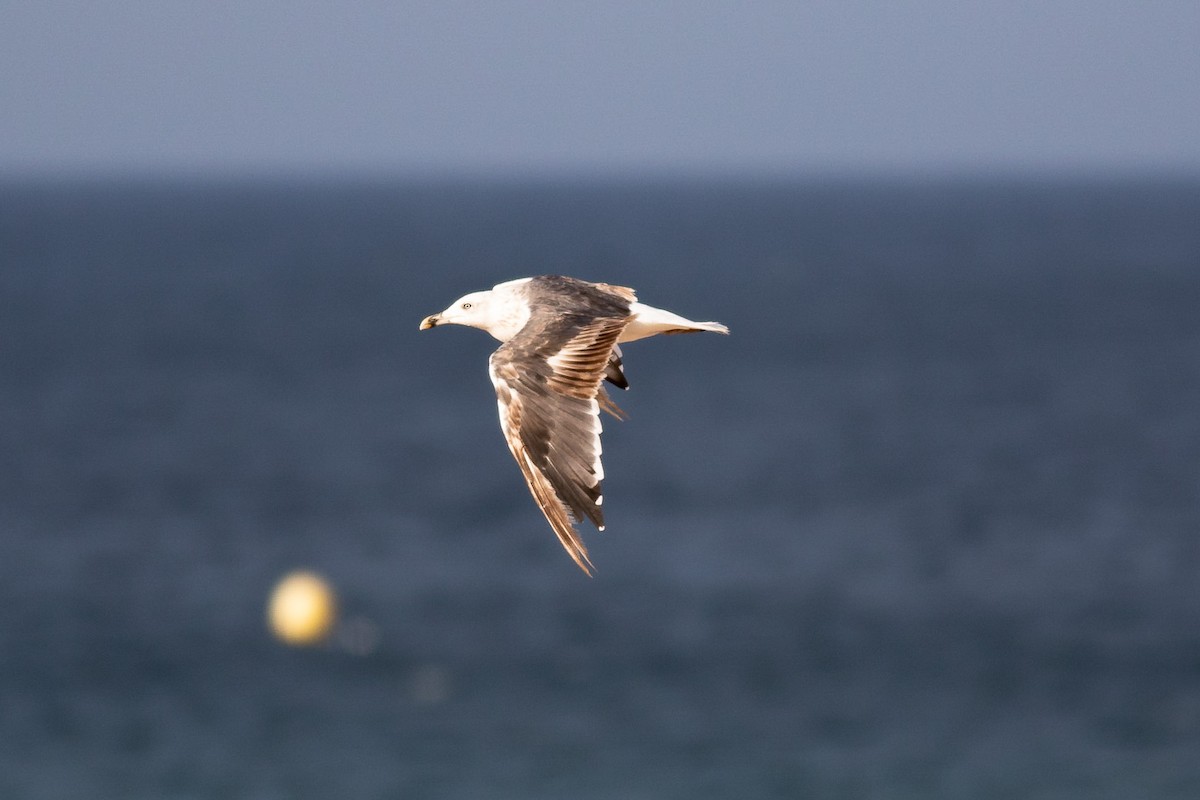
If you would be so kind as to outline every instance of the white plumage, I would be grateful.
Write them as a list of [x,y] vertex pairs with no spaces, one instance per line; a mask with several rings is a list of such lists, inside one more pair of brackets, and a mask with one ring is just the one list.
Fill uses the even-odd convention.
[[424,318],[419,326],[422,331],[443,324],[461,324],[484,330],[503,343],[490,357],[489,372],[496,390],[502,432],[531,492],[565,549],[584,572],[591,575],[591,560],[574,524],[586,518],[603,530],[600,408],[619,418],[624,415],[601,385],[606,380],[623,389],[627,388],[619,344],[657,335],[706,331],[727,334],[729,329],[717,322],[694,322],[671,312],[638,302],[632,289],[560,276],[540,276],[501,283],[490,290],[466,294],[441,312]]

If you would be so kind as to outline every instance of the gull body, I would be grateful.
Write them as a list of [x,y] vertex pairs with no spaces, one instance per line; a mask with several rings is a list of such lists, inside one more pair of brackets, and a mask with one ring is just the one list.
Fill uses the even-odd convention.
[[451,323],[482,329],[502,343],[489,359],[489,372],[496,390],[502,431],[534,497],[565,549],[584,572],[590,575],[591,561],[574,525],[586,517],[603,531],[600,409],[620,418],[624,414],[606,394],[604,380],[627,390],[619,344],[658,335],[708,331],[727,335],[728,329],[718,322],[697,322],[638,301],[632,289],[560,276],[543,276],[503,282],[488,290],[465,294],[441,312],[425,317],[418,326],[423,330]]
[[[490,290],[469,293],[457,299],[442,312],[425,317],[420,324],[420,331],[444,324],[455,324],[478,328],[485,331],[501,342],[506,342],[518,333],[528,321],[531,312],[529,307],[518,300],[521,288],[535,279],[523,278],[496,285]],[[717,322],[698,322],[687,319],[672,312],[633,300],[629,306],[629,319],[617,339],[617,343],[625,343],[660,334],[708,331],[727,334],[727,327]],[[611,287],[606,284],[592,284],[610,289],[623,287]]]

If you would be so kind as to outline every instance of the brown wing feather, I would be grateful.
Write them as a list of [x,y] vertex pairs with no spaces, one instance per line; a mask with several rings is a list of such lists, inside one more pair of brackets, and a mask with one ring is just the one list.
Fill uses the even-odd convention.
[[636,296],[635,292],[632,288],[602,283],[596,283],[595,286],[600,289],[617,295],[631,303],[636,301]]
[[602,529],[604,525],[600,503],[603,472],[600,462],[600,407],[620,412],[600,389],[609,355],[629,317],[607,316],[591,319],[567,314],[533,322],[491,355],[490,370],[497,394],[502,429],[515,460],[521,468],[532,495],[571,558],[590,576],[591,561],[573,523],[586,518]]

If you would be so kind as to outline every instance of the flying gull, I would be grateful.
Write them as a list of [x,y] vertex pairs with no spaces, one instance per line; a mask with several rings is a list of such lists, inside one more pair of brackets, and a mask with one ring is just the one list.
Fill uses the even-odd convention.
[[633,289],[561,276],[543,276],[503,282],[490,290],[466,294],[441,312],[422,319],[421,330],[449,323],[481,328],[503,343],[490,357],[489,372],[496,391],[502,432],[533,496],[568,554],[589,576],[592,565],[585,546],[574,525],[586,518],[603,531],[600,408],[618,419],[625,416],[605,392],[603,380],[627,390],[619,344],[658,335],[707,331],[728,334],[727,326],[714,322],[696,322],[637,301]]

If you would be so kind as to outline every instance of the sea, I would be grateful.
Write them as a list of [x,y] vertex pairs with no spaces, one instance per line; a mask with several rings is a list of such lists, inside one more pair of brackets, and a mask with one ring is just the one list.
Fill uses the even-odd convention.
[[[466,799],[1045,798],[1200,798],[1200,178],[1027,176],[978,177],[222,179],[8,179],[0,184],[0,798]],[[486,361],[496,342],[468,327],[418,332],[418,322],[468,291],[535,274],[562,274],[634,287],[644,302],[729,326],[732,334],[659,337],[625,346],[627,421],[604,420],[606,531],[584,530],[595,577],[576,569],[537,509],[501,437]],[[297,648],[272,635],[265,611],[274,585],[297,568],[319,573],[337,595],[338,624],[325,642]]]

